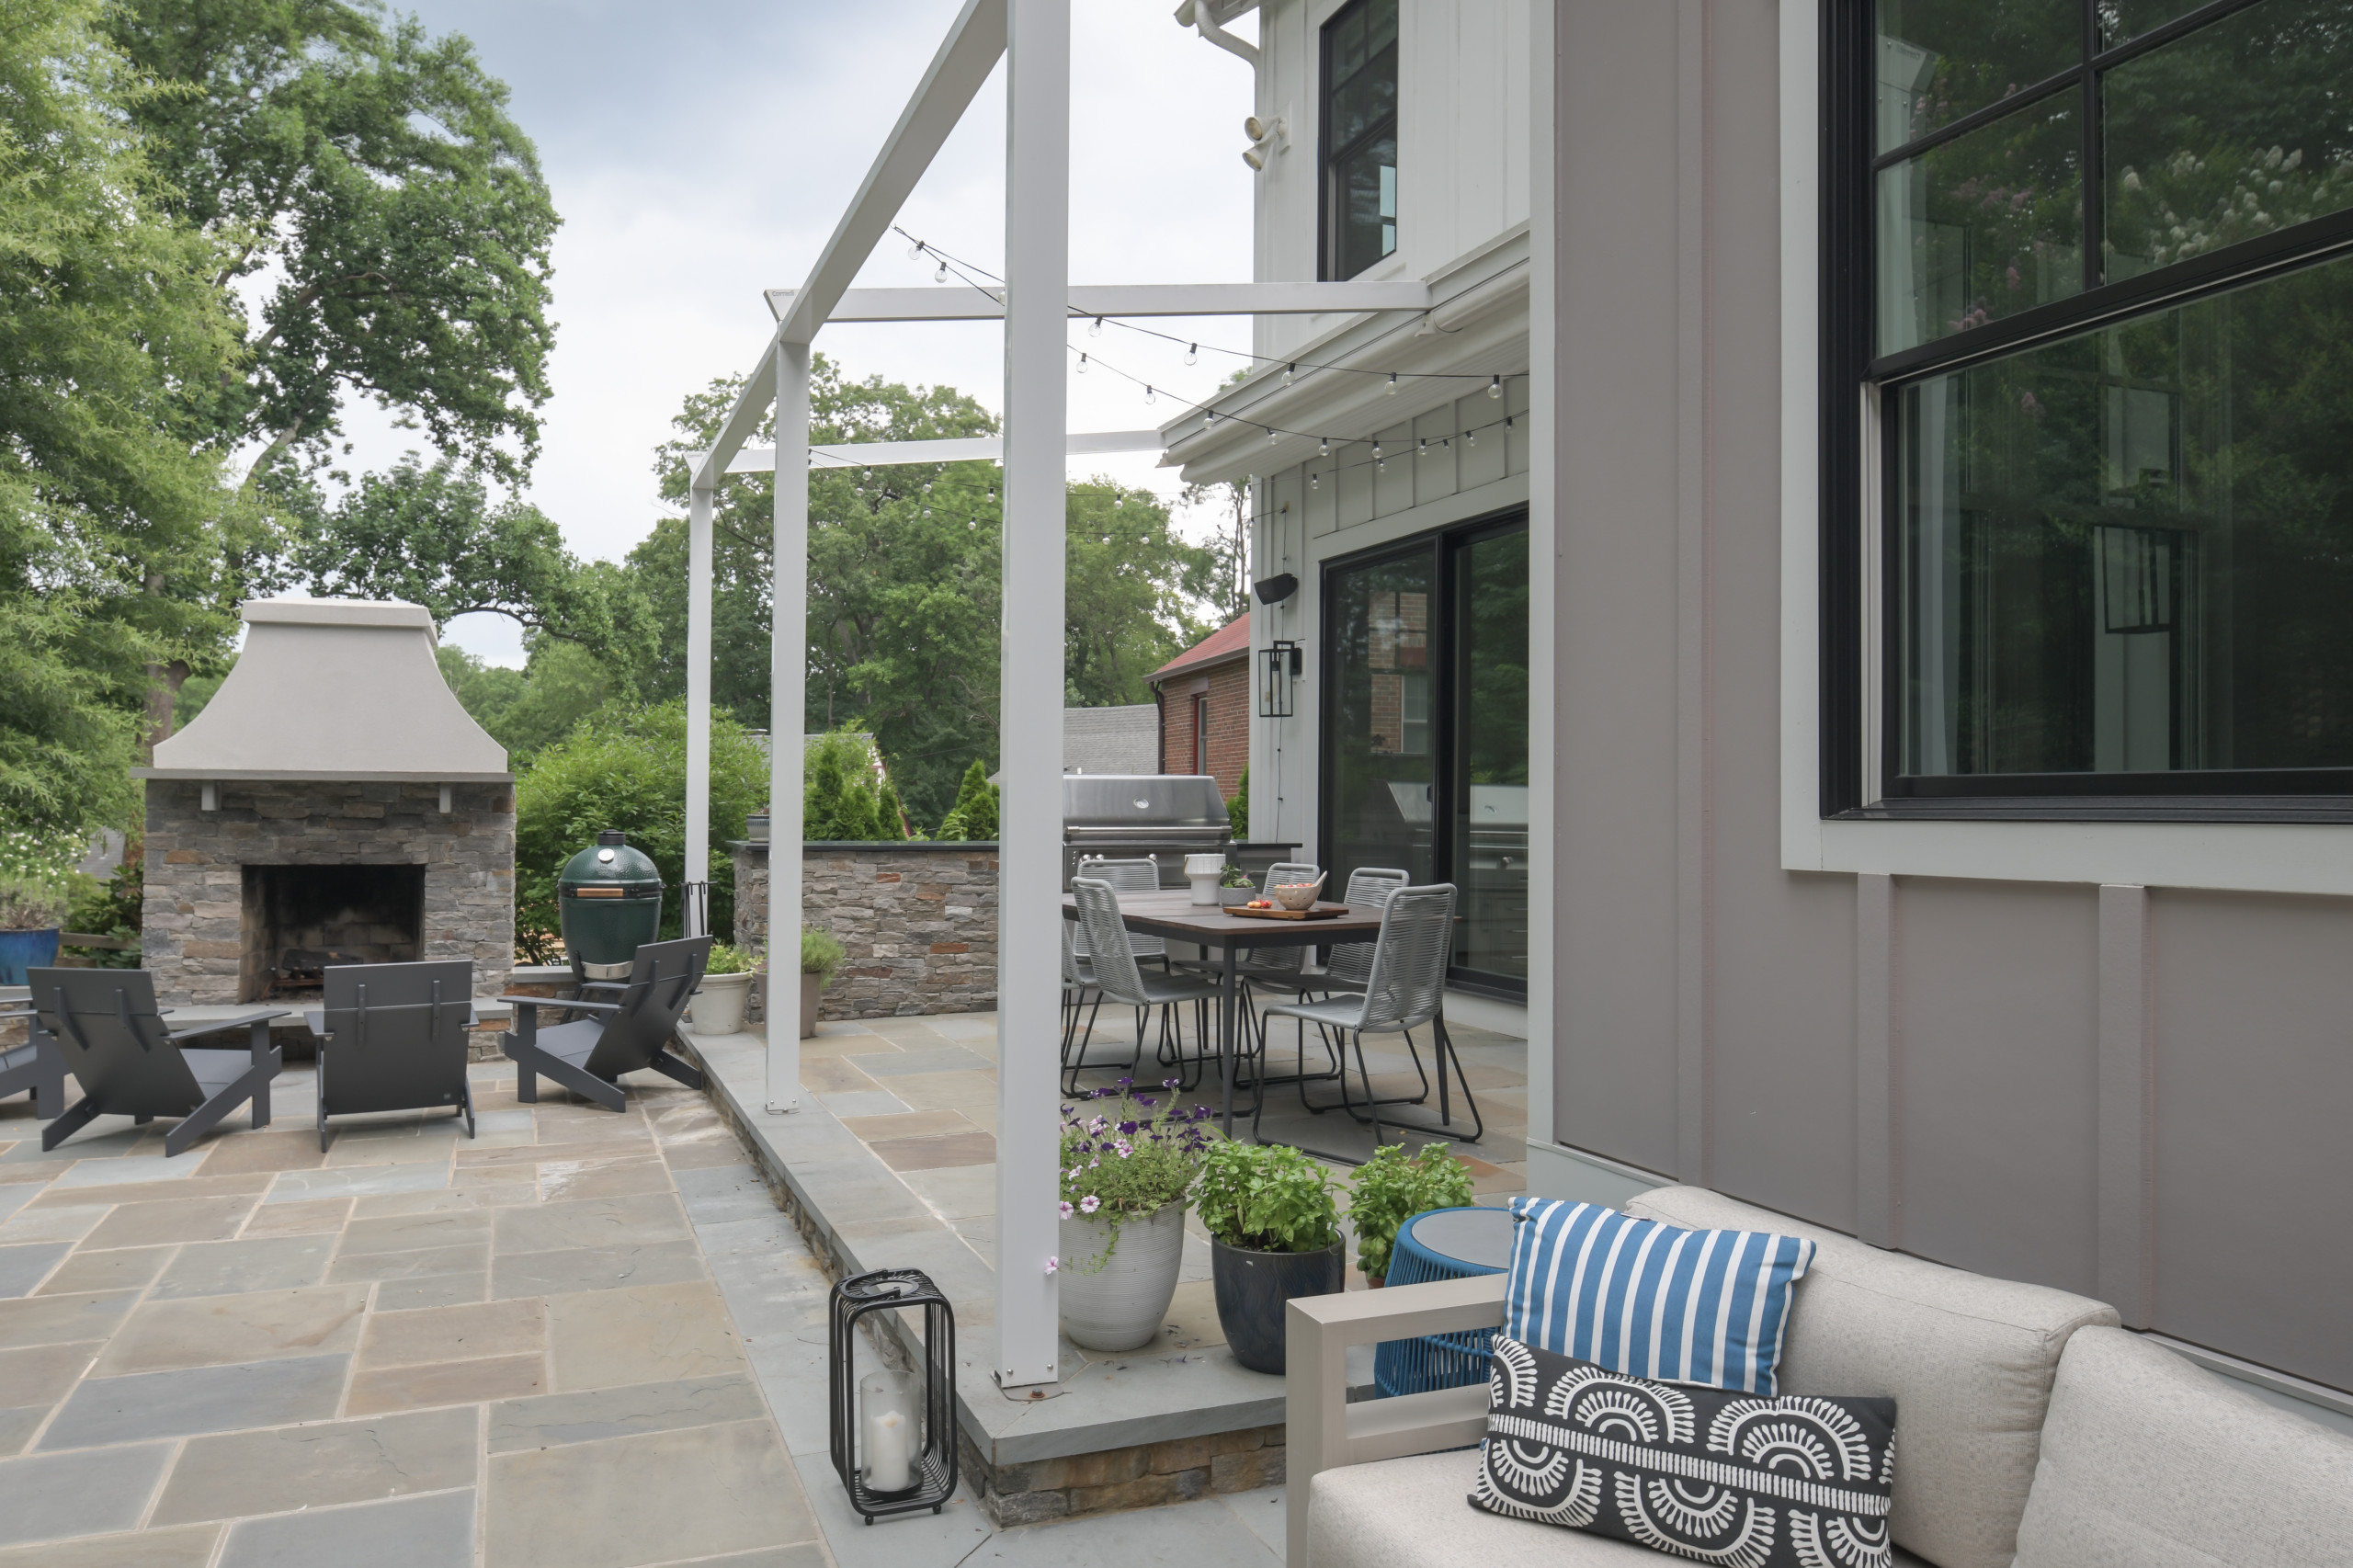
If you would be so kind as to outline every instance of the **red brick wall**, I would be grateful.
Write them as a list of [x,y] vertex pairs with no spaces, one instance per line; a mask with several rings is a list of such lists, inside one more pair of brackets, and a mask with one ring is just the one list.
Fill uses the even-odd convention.
[[1241,774],[1248,761],[1252,693],[1248,660],[1238,660],[1208,671],[1206,693],[1193,691],[1195,676],[1179,675],[1162,687],[1165,722],[1160,768],[1163,773],[1186,774],[1195,772],[1195,714],[1198,697],[1207,697],[1209,764],[1222,794],[1230,799],[1238,790]]

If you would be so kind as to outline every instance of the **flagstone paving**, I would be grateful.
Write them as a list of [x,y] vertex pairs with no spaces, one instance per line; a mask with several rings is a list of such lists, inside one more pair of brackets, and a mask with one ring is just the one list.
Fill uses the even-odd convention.
[[[859,1528],[829,1470],[824,1416],[824,1276],[705,1097],[646,1073],[620,1115],[543,1091],[536,1108],[516,1103],[509,1067],[476,1067],[477,1138],[444,1114],[349,1119],[319,1151],[309,1069],[290,1066],[275,1086],[276,1124],[255,1132],[238,1117],[181,1157],[162,1157],[163,1127],[106,1118],[47,1155],[25,1099],[0,1103],[0,1568],[633,1568],[690,1562],[756,1568],[950,1568],[964,1562],[1024,1568],[1125,1557],[1214,1568],[1271,1568],[1281,1553],[1281,1489],[995,1532],[967,1496],[930,1514]],[[896,1129],[905,1176],[949,1209],[972,1209],[970,1164],[994,1120],[971,1086],[988,1083],[993,1018],[944,1023],[898,1074],[844,1062],[880,1095]],[[985,1241],[976,1211],[959,1233]]]

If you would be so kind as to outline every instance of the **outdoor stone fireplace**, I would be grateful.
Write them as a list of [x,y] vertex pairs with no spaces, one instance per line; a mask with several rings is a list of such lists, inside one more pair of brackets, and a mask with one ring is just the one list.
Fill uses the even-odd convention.
[[472,959],[478,996],[503,991],[512,963],[514,790],[504,751],[467,715],[438,674],[428,612],[406,603],[287,600],[246,604],[246,649],[218,693],[188,728],[156,746],[154,766],[136,771],[147,782],[142,954],[163,1001],[175,1004],[305,1003],[318,995],[321,970],[332,963]]

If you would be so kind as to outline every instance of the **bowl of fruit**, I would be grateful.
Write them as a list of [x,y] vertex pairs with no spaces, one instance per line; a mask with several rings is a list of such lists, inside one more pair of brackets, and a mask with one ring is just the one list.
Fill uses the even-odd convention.
[[1296,912],[1307,910],[1313,906],[1325,880],[1325,876],[1319,876],[1313,882],[1278,884],[1266,890],[1284,910]]

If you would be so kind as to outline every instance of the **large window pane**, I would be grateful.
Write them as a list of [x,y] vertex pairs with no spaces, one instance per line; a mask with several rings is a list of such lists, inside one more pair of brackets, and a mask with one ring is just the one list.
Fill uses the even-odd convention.
[[2104,74],[2106,250],[2110,281],[2353,206],[2353,0],[2269,0],[2222,18]]
[[1886,153],[2069,68],[2081,57],[2081,9],[2075,0],[1881,0],[1877,7],[1878,83],[1877,150]]
[[1431,744],[1433,553],[1426,551],[1333,574],[1326,608],[1333,619],[1328,790],[1333,853],[1330,887],[1343,892],[1349,872],[1365,865],[1404,869],[1416,884],[1433,881],[1433,829],[1437,778]]
[[2074,94],[2060,94],[1881,172],[1878,189],[1879,352],[1892,353],[1975,327],[2081,291],[2081,124]]
[[1339,279],[1350,278],[1395,251],[1397,235],[1397,177],[1395,137],[1391,135],[1375,138],[1336,167],[1334,173],[1338,187],[1334,274]]
[[1925,776],[2353,767],[2353,263],[2337,261],[1906,386],[1898,408],[1899,771]]
[[1457,755],[1450,879],[1460,889],[1454,964],[1465,970],[1524,980],[1527,975],[1529,816],[1528,535],[1519,532],[1474,541],[1458,551],[1456,562]]
[[2197,8],[2208,0],[2100,0],[2097,6],[2101,45],[2109,48],[2133,39]]

